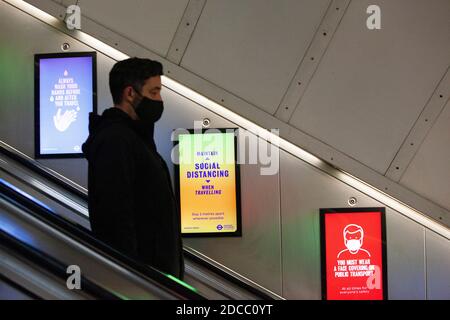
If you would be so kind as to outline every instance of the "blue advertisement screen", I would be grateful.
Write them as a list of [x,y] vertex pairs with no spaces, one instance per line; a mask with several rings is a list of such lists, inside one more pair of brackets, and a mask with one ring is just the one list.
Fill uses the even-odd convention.
[[89,113],[94,111],[94,86],[93,71],[95,57],[91,56],[85,56],[42,58],[38,58],[39,70],[38,86],[39,94],[39,103],[37,111],[39,115],[38,132],[39,137],[38,154],[43,155],[82,154],[81,146],[88,136],[88,129]]

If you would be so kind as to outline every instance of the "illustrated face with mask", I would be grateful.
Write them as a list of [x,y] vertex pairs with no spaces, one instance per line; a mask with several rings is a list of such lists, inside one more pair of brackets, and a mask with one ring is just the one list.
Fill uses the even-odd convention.
[[360,250],[363,244],[364,231],[363,230],[360,226],[353,224],[349,225],[348,224],[344,230],[344,239],[345,245],[349,251],[350,253],[355,254]]
[[163,102],[160,94],[161,90],[161,81],[160,76],[155,76],[147,79],[141,90],[139,92],[138,88],[133,87],[136,94],[136,98],[132,104],[139,119],[145,122],[152,123],[158,121],[161,117],[164,110]]

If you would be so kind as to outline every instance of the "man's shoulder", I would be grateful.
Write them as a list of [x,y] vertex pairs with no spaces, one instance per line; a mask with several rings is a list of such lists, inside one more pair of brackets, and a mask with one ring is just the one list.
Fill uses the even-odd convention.
[[118,154],[125,154],[129,157],[137,152],[137,138],[132,129],[120,123],[112,123],[102,128],[91,141],[89,148],[91,151],[91,160],[97,159],[100,157],[104,157],[108,158]]
[[112,142],[123,143],[128,144],[126,143],[131,143],[136,140],[137,136],[136,134],[130,127],[123,123],[118,121],[119,122],[113,122],[104,127],[98,134],[96,138],[98,142]]

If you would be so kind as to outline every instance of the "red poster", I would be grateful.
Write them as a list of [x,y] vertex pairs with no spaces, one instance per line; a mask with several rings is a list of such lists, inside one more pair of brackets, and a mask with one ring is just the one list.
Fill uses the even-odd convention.
[[353,208],[351,209],[321,209],[322,253],[322,268],[323,294],[325,299],[330,300],[381,300],[386,298],[386,269],[384,208]]

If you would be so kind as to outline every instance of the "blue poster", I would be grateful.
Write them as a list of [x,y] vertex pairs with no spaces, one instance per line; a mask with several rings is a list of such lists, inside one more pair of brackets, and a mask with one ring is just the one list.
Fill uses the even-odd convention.
[[94,56],[84,56],[46,58],[40,57],[38,61],[39,65],[39,106],[37,110],[39,114],[38,132],[39,150],[38,154],[43,156],[47,155],[82,154],[81,146],[88,136],[88,129],[89,113],[94,111],[94,86],[93,69],[95,65]]

